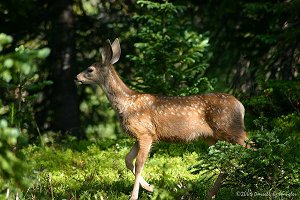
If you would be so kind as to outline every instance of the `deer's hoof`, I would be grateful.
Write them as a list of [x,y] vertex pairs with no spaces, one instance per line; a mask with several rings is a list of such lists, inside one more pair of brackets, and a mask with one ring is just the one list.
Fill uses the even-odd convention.
[[153,192],[154,191],[154,187],[152,185],[146,184],[148,185],[142,185],[143,188],[149,192]]

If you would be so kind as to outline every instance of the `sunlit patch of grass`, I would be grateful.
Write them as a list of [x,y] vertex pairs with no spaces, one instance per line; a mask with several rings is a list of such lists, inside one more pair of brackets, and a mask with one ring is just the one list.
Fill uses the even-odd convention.
[[[49,147],[30,146],[23,151],[27,159],[28,164],[32,166],[32,170],[35,178],[25,195],[25,199],[29,199],[34,197],[38,199],[70,199],[76,197],[82,199],[128,199],[133,186],[134,177],[130,171],[126,169],[124,160],[125,156],[133,145],[133,141],[128,139],[123,139],[119,140],[110,140],[100,141],[96,143],[84,142],[75,142]],[[155,192],[152,194],[141,189],[140,195],[142,199],[160,198],[161,199],[176,199],[187,196],[191,199],[196,199],[200,196],[205,195],[206,191],[203,191],[203,186],[199,186],[200,175],[195,175],[191,174],[188,168],[197,163],[198,154],[196,149],[193,150],[189,149],[184,150],[186,144],[178,144],[177,149],[174,145],[168,144],[163,144],[165,148],[161,150],[159,149],[160,145],[154,148],[155,153],[147,160],[143,174],[144,178],[151,184],[155,185]],[[173,151],[173,155],[169,155],[169,150]]]

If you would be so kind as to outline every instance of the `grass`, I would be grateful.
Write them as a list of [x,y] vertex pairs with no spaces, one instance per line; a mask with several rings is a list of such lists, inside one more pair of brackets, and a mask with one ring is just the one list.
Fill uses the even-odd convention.
[[[134,181],[134,175],[126,168],[124,160],[125,156],[133,145],[134,141],[130,139],[120,139],[118,140],[105,140],[94,143],[86,141],[69,141],[59,145],[54,144],[44,147],[36,146],[32,145],[22,150],[29,168],[31,180],[28,188],[19,193],[20,199],[128,199],[132,189]],[[210,185],[206,182],[201,182],[202,177],[198,174],[194,175],[187,169],[197,163],[199,155],[207,146],[201,143],[187,144],[177,144],[159,143],[154,145],[149,159],[147,161],[143,173],[144,179],[155,186],[155,193],[150,193],[140,188],[140,199],[204,199]],[[1,197],[5,196],[4,190]]]

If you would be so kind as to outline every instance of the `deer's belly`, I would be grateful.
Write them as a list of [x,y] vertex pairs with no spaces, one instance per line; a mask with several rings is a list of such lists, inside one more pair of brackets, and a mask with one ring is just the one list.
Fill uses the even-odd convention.
[[157,138],[160,140],[165,140],[186,141],[190,141],[198,139],[204,137],[208,137],[213,134],[213,131],[205,121],[198,118],[191,118],[187,117],[183,118],[175,117],[174,118],[170,118],[166,120],[155,120]]
[[175,115],[161,116],[156,116],[152,117],[144,115],[140,115],[139,117],[134,116],[123,121],[123,125],[125,129],[131,135],[136,138],[139,138],[140,135],[147,134],[151,135],[154,140],[179,141],[184,141],[188,142],[199,138],[203,138],[212,136],[213,131],[203,118],[199,117],[186,116],[184,117]]

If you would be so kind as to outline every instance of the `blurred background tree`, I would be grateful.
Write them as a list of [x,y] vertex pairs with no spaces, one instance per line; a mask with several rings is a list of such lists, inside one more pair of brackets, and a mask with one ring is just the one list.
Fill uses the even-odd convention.
[[298,0],[288,1],[261,1],[253,0],[245,2],[231,1],[217,1],[211,0],[206,2],[200,1],[196,7],[201,16],[195,15],[195,19],[202,20],[197,24],[200,28],[210,32],[209,36],[212,51],[214,55],[210,62],[211,66],[207,72],[210,76],[214,76],[218,75],[220,81],[224,83],[229,91],[238,91],[250,94],[257,94],[258,90],[267,82],[273,80],[283,80],[285,81],[294,80],[298,77],[299,71],[300,44],[299,41],[300,30],[299,15],[300,2]]

